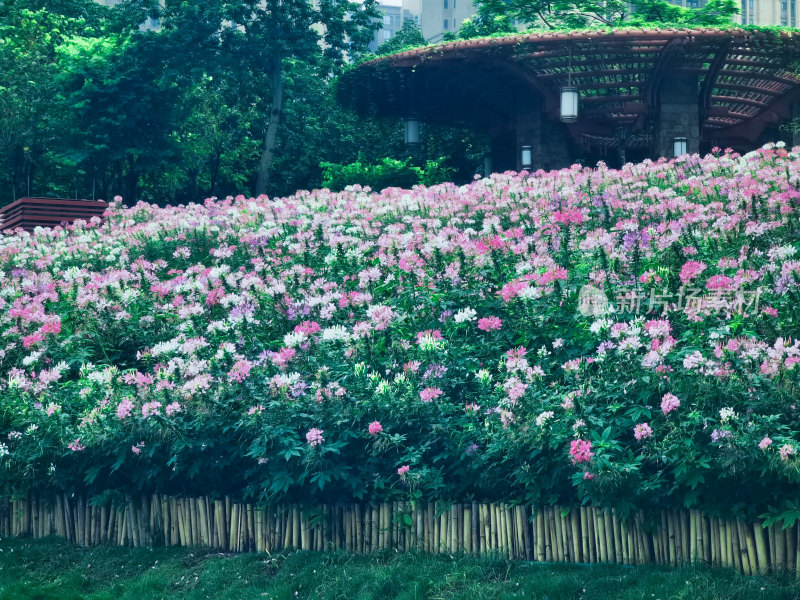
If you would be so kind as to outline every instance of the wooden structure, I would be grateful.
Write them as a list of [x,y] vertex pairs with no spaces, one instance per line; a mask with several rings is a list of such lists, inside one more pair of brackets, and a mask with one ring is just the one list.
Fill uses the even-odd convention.
[[[485,132],[492,141],[493,162],[501,169],[519,167],[519,147],[532,148],[534,168],[567,166],[585,148],[635,149],[644,157],[672,156],[675,139],[685,139],[688,153],[710,150],[712,146],[747,151],[776,138],[781,124],[800,115],[800,32],[752,28],[706,29],[640,29],[535,33],[460,41],[420,48],[369,61],[346,73],[340,80],[339,101],[362,114],[415,119],[438,124],[462,126]],[[560,123],[560,91],[577,87],[579,98],[578,118],[574,122]]]
[[52,198],[40,198],[24,197],[0,209],[0,231],[8,231],[20,228],[31,231],[36,227],[52,227],[71,223],[79,219],[88,220],[95,216],[101,217],[109,205],[102,201],[77,200]]
[[116,494],[103,500],[79,494],[34,493],[27,496],[0,500],[0,536],[59,536],[79,545],[114,544],[138,547],[155,545],[211,547],[226,551],[341,550],[358,553],[394,550],[466,554],[548,562],[680,565],[691,561],[732,568],[746,574],[789,573],[800,575],[800,525],[767,524],[760,520],[745,520],[734,515],[706,515],[697,510],[657,508],[621,515],[612,509],[587,506],[533,506],[522,504],[464,502],[420,502],[348,503],[298,506],[243,503],[229,497],[222,498]]

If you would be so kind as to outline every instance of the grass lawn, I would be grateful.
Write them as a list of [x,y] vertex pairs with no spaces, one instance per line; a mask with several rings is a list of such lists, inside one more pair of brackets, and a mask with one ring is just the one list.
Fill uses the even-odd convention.
[[615,599],[624,600],[670,599],[769,600],[800,598],[800,585],[791,578],[746,577],[732,571],[697,567],[671,568],[537,564],[461,557],[387,553],[365,556],[336,553],[291,552],[272,556],[264,554],[230,555],[196,549],[133,549],[116,547],[80,548],[56,540],[32,541],[0,540],[0,600],[77,599],[151,600],[164,599],[210,599],[221,600],[260,599],[274,600],[307,599],[375,600],[396,599],[419,600],[460,599],[469,600],[527,598],[541,600]]

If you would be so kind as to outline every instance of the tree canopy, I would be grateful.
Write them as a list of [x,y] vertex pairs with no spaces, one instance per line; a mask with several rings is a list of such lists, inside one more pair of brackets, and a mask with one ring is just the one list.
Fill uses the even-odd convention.
[[662,0],[475,0],[476,14],[464,22],[458,33],[458,37],[468,38],[516,32],[522,29],[536,28],[543,29],[577,29],[589,27],[647,26],[651,25],[674,26],[719,26],[730,24],[733,16],[738,13],[737,3],[733,0],[710,0],[701,8],[685,8]]

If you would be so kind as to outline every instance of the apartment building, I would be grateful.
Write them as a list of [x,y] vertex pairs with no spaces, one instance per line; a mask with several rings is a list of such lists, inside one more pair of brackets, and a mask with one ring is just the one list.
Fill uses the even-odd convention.
[[373,52],[383,43],[391,39],[402,27],[404,20],[402,6],[398,0],[393,3],[385,2],[379,2],[378,7],[382,14],[381,20],[381,28],[376,31],[373,40],[369,46],[369,50]]
[[445,33],[456,33],[464,20],[472,16],[476,10],[472,0],[402,0],[403,19],[412,19],[417,22],[425,39],[432,43],[441,41]]

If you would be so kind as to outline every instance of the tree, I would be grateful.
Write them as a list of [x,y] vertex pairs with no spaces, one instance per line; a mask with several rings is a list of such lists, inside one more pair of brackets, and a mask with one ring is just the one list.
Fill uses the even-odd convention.
[[415,21],[408,19],[403,22],[401,29],[391,38],[380,45],[376,50],[376,54],[380,56],[396,53],[412,47],[426,46],[428,42],[425,39],[419,27]]
[[345,0],[244,0],[209,0],[201,5],[177,0],[166,3],[165,27],[176,32],[184,30],[193,38],[183,48],[199,50],[205,55],[229,55],[255,74],[268,73],[269,83],[261,88],[270,90],[269,112],[263,131],[263,142],[257,170],[256,195],[269,191],[285,100],[284,75],[288,62],[318,63],[324,66],[323,76],[337,72],[348,57],[352,58],[364,51],[378,25],[375,0],[365,0],[362,4]]
[[180,90],[170,85],[158,37],[128,31],[120,33],[109,33],[99,38],[72,37],[59,48],[61,70],[56,80],[59,85],[58,102],[64,112],[61,118],[63,125],[62,137],[68,142],[70,153],[91,175],[91,180],[99,182],[98,193],[107,198],[113,188],[131,202],[138,200],[140,177],[145,170],[157,168],[175,152],[167,137],[170,128],[172,111]]
[[738,13],[736,0],[709,0],[703,8],[694,9],[681,7],[662,0],[476,0],[476,15],[462,24],[458,37],[467,38],[514,32],[519,28],[576,29],[596,26],[605,27],[658,25],[663,26],[717,26],[730,24],[733,16]]
[[57,49],[69,36],[81,33],[87,36],[100,35],[99,25],[107,9],[89,0],[67,0],[46,2],[31,0],[1,0],[0,5],[0,200],[11,201],[22,195],[36,193],[38,176],[46,170],[48,174],[48,186],[57,183],[59,170],[47,163],[48,157],[60,146],[61,128],[59,113],[53,100],[58,91],[57,76],[59,70]]

